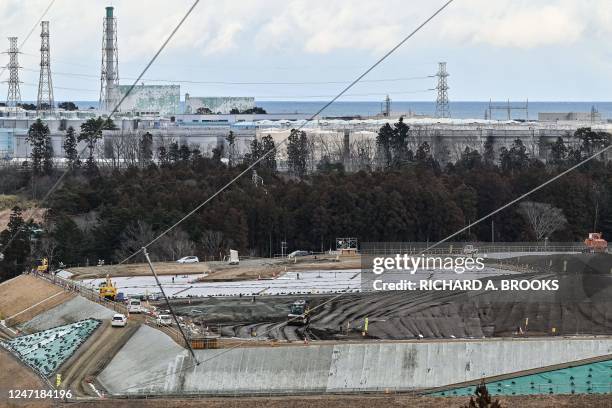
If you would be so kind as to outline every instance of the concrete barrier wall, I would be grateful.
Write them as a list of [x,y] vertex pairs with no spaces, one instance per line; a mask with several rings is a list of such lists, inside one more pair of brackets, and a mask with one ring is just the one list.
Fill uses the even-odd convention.
[[409,390],[436,387],[568,362],[612,353],[612,339],[572,339],[449,341],[323,345],[265,348],[245,348],[195,351],[201,365],[195,366],[187,351],[180,349],[167,335],[144,325],[114,358],[97,379],[112,395],[138,392],[251,393],[286,392],[329,392],[381,390]]

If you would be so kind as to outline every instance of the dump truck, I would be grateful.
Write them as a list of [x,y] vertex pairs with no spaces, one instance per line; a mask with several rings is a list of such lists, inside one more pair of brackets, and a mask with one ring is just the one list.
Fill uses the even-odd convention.
[[606,252],[608,245],[607,241],[602,237],[602,233],[589,233],[588,238],[584,241],[586,248],[586,252],[594,253],[597,252]]
[[290,311],[287,317],[288,325],[305,325],[309,324],[310,318],[310,311],[308,302],[305,300],[298,300],[293,303],[290,307]]
[[117,296],[117,288],[111,280],[109,275],[107,273],[105,280],[99,284],[99,294],[100,298],[111,300],[115,300]]

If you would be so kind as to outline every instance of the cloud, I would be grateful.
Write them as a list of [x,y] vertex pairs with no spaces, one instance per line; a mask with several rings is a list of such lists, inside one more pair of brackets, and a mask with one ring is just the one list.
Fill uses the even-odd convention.
[[441,30],[442,38],[455,44],[484,44],[498,47],[517,48],[527,49],[531,48],[555,45],[570,45],[580,40],[583,36],[587,23],[584,14],[579,11],[580,2],[560,1],[552,3],[544,1],[537,2],[500,0],[494,2],[479,0],[472,0],[464,3],[455,9],[451,9],[443,18]]

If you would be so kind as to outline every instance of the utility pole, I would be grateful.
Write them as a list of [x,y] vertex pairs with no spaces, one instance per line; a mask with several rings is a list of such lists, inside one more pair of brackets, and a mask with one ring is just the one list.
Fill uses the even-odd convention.
[[6,67],[9,71],[9,73],[7,103],[6,104],[7,108],[14,108],[15,116],[17,112],[17,107],[21,102],[19,74],[19,69],[18,56],[19,52],[17,42],[17,37],[8,37],[9,41],[9,49],[7,53],[9,54],[9,62]]
[[41,49],[40,74],[38,90],[37,105],[37,111],[38,115],[45,113],[52,114],[54,110],[54,102],[50,63],[49,23],[49,21],[41,21]]
[[450,118],[450,112],[448,94],[448,88],[447,78],[449,75],[446,69],[446,62],[439,62],[439,69],[436,75],[438,78],[437,92],[436,109],[436,117],[441,118]]
[[181,325],[178,320],[174,311],[170,303],[160,282],[157,274],[150,260],[146,247],[142,247],[142,251],[159,288],[165,301],[168,308],[174,319],[176,325],[184,341],[186,346],[189,350],[191,355],[195,361],[197,366],[200,364],[196,357],[192,347]]

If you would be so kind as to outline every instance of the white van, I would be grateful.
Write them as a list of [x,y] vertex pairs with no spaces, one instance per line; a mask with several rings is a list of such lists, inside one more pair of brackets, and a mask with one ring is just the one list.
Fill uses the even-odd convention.
[[128,307],[128,312],[131,313],[140,313],[144,310],[142,308],[141,301],[138,299],[133,298],[129,300]]

